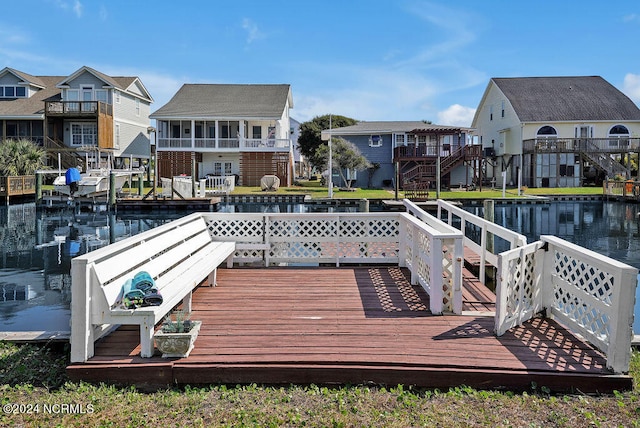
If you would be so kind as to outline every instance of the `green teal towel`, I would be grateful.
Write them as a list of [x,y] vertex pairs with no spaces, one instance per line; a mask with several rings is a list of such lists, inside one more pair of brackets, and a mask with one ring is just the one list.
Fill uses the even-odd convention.
[[149,293],[155,293],[158,291],[155,284],[154,280],[148,272],[144,271],[139,271],[134,277],[132,281],[132,287],[136,289],[141,290],[144,294]]

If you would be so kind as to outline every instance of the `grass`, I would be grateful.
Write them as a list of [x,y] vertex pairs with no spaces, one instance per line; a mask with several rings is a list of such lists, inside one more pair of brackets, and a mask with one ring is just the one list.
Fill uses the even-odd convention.
[[278,387],[255,385],[214,385],[204,388],[174,388],[148,393],[141,392],[132,388],[67,382],[63,370],[68,358],[65,350],[31,345],[17,345],[0,342],[0,399],[4,408],[0,415],[0,426],[85,426],[108,427],[133,426],[217,426],[314,427],[383,426],[387,427],[430,426],[462,427],[473,426],[581,427],[640,426],[640,396],[637,391],[640,372],[640,353],[634,351],[630,372],[634,379],[634,391],[604,395],[551,395],[545,386],[532,385],[529,391],[520,393],[478,390],[462,386],[445,391],[418,389],[400,386],[355,386],[327,387],[314,385]]

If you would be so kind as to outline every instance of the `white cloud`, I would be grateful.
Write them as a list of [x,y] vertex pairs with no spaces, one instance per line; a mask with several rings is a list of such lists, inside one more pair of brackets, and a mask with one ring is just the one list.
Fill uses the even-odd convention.
[[623,17],[623,22],[627,22],[640,21],[640,16],[634,13],[633,13]]
[[51,3],[57,7],[63,10],[71,10],[78,18],[82,17],[83,10],[83,6],[80,0],[75,0],[71,3],[65,0],[51,0]]
[[78,18],[81,18],[82,16],[83,10],[83,6],[79,0],[75,0],[74,2],[73,9],[74,12]]
[[471,126],[476,109],[475,108],[467,107],[457,104],[453,104],[445,110],[438,113],[438,124],[442,125],[457,126],[467,127]]
[[247,38],[246,40],[247,44],[251,44],[255,40],[263,39],[266,35],[260,31],[256,23],[254,23],[250,18],[244,18],[242,22],[242,27],[247,33]]
[[101,5],[99,11],[100,20],[105,21],[108,19],[108,12],[105,6],[103,5]]
[[640,103],[640,75],[636,74],[629,73],[625,75],[623,85],[623,92],[633,100]]

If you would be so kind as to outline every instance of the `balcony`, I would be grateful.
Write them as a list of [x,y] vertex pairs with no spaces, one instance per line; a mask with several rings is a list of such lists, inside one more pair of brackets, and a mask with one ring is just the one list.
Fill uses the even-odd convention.
[[640,138],[620,137],[611,137],[607,138],[548,138],[528,139],[523,141],[523,153],[536,153],[549,152],[568,153],[591,152],[614,153],[624,153],[632,151],[638,151],[640,144]]
[[231,138],[158,138],[157,147],[159,151],[186,151],[209,152],[213,151],[220,152],[289,152],[291,144],[290,139],[275,139]]
[[106,115],[107,116],[113,116],[113,106],[99,101],[45,101],[45,115],[51,117],[76,117],[80,116],[95,117]]

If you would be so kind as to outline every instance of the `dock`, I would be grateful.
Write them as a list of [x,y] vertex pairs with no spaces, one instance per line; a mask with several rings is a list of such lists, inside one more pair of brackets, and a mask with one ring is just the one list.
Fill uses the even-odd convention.
[[150,389],[179,385],[256,383],[274,385],[305,384],[402,384],[428,388],[445,388],[465,385],[477,388],[506,388],[512,390],[529,390],[534,383],[556,391],[608,392],[633,388],[630,376],[612,374],[606,369],[604,356],[550,319],[534,318],[498,337],[494,333],[494,317],[490,312],[493,294],[476,281],[465,281],[464,315],[432,315],[429,311],[429,297],[420,286],[411,286],[406,268],[376,266],[372,267],[278,268],[236,268],[218,270],[218,287],[199,287],[194,294],[192,318],[203,322],[194,350],[188,358],[162,359],[158,353],[149,359],[139,358],[139,333],[136,327],[123,327],[96,343],[96,354],[88,362],[69,365],[66,372],[73,381],[105,382],[134,385]]

